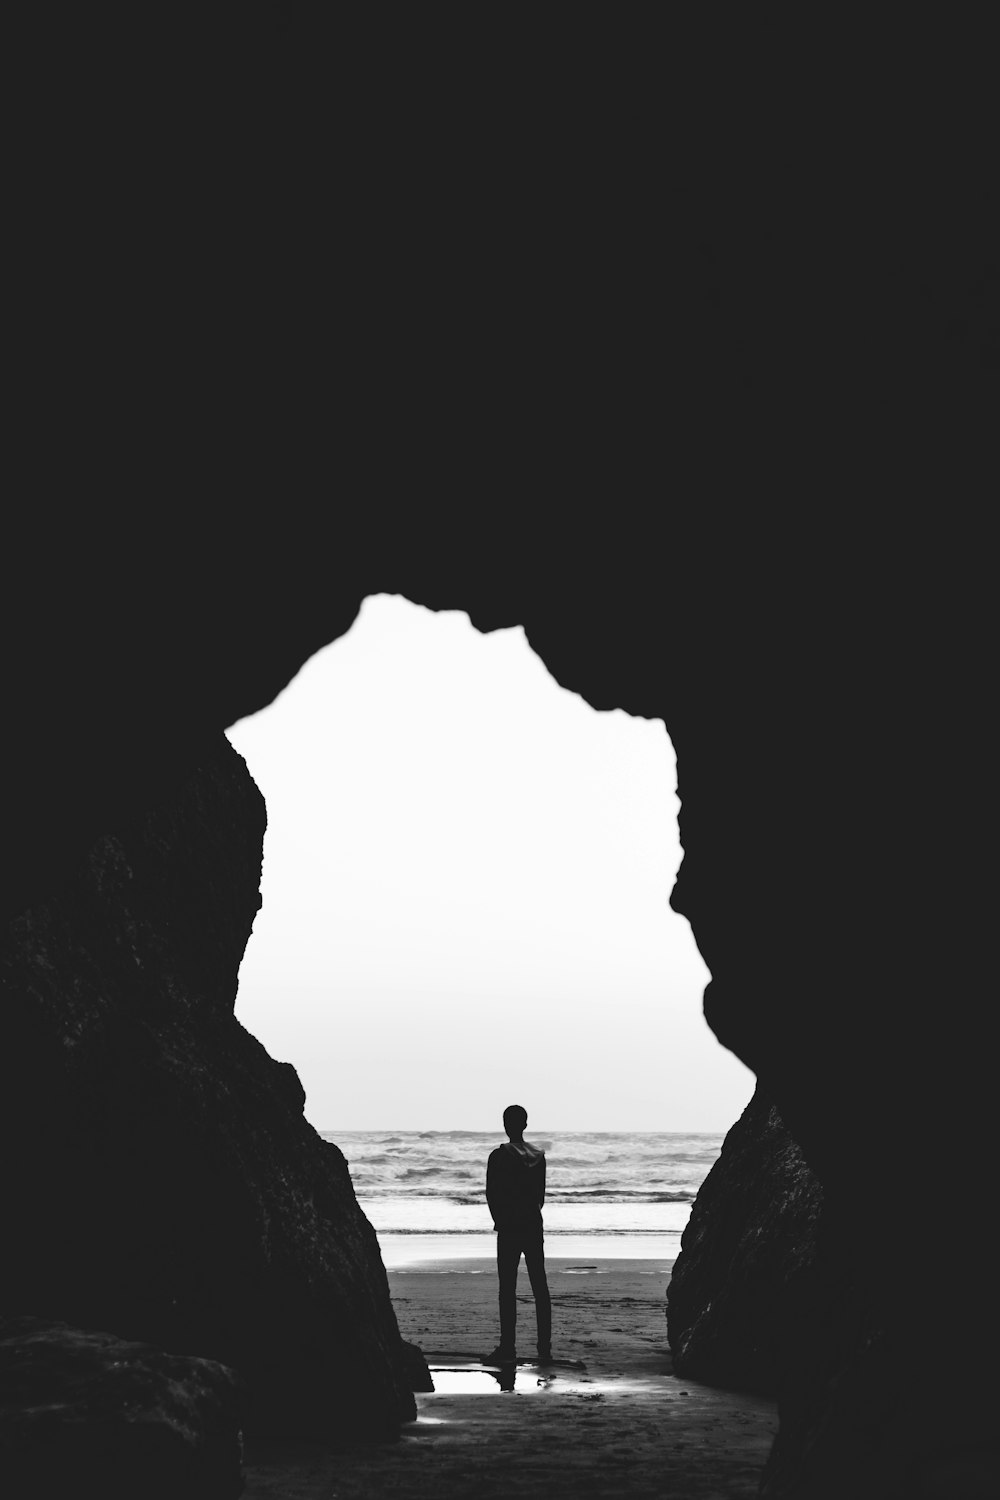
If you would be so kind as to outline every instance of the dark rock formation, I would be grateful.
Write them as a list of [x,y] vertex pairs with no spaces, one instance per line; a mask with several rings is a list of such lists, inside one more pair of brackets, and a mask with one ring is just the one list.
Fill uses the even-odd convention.
[[140,817],[109,830],[47,903],[32,907],[10,922],[0,950],[0,1139],[16,1144],[5,1169],[5,1231],[0,1240],[0,1278],[5,1312],[34,1314],[220,1361],[236,1370],[247,1385],[247,1427],[254,1432],[391,1436],[416,1411],[375,1235],[357,1204],[344,1157],[303,1120],[304,1095],[292,1066],[273,1061],[233,1017],[237,972],[257,908],[265,807],[243,761],[220,734],[180,786]]
[[708,1383],[776,1395],[789,1368],[789,1354],[803,1310],[803,1274],[815,1269],[823,1190],[774,1109],[758,1089],[738,1122],[728,1132],[719,1158],[707,1176],[693,1205],[667,1293],[668,1336],[677,1373]]
[[[776,1500],[798,1495],[802,1472],[814,1472],[827,1487],[808,1491],[833,1497],[843,1492],[845,1466],[871,1464],[870,1431],[895,1417],[885,1383],[897,1357],[882,1313],[862,1273],[864,1236],[843,1237],[839,1220],[824,1213],[823,1189],[761,1087],[727,1135],[720,1155],[697,1195],[667,1294],[668,1333],[677,1373],[699,1381],[778,1397],[783,1426],[762,1478],[761,1495]],[[829,1426],[833,1411],[836,1449],[831,1452]],[[893,1475],[883,1474],[887,1493],[892,1493]]]
[[434,1390],[433,1381],[422,1350],[416,1345],[403,1340],[402,1346],[404,1365],[411,1389],[415,1392],[429,1392]]
[[243,1492],[240,1392],[233,1373],[212,1361],[168,1354],[154,1347],[30,1318],[0,1319],[0,1491],[7,1500],[51,1500],[60,1494],[116,1500],[233,1500]]

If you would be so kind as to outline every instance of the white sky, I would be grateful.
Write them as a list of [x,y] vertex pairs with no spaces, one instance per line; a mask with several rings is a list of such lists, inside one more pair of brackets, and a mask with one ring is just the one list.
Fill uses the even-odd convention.
[[227,731],[264,794],[268,811],[260,910],[241,970],[236,1015],[276,1058],[294,1063],[307,1093],[306,1117],[318,1129],[498,1129],[505,1104],[521,1102],[530,1112],[529,1134],[561,1129],[726,1131],[754,1092],[754,1075],[715,1041],[700,1013],[707,973],[685,920],[667,904],[679,861],[675,758],[663,722],[596,710],[558,686],[518,628],[480,635],[463,612],[434,613],[395,595],[367,598],[351,631],[312,657],[273,704]]

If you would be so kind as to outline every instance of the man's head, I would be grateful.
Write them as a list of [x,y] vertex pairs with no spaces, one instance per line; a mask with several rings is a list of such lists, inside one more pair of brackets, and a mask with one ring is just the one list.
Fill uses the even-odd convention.
[[507,1107],[504,1111],[503,1116],[504,1129],[510,1138],[520,1137],[526,1127],[528,1115],[525,1109],[521,1106],[516,1104]]

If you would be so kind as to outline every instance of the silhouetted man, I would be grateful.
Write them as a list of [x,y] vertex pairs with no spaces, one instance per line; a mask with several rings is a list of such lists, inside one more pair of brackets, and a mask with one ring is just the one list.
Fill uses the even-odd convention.
[[497,1260],[499,1284],[500,1343],[485,1363],[515,1363],[516,1287],[520,1258],[524,1255],[536,1309],[538,1358],[543,1362],[551,1362],[551,1305],[544,1264],[542,1208],[544,1202],[546,1169],[544,1151],[523,1139],[528,1115],[520,1105],[510,1105],[504,1112],[503,1121],[509,1140],[491,1152],[487,1164],[486,1196],[497,1234]]

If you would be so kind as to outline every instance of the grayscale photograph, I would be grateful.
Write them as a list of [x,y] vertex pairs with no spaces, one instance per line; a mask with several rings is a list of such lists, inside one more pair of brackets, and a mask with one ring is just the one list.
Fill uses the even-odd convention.
[[313,7],[279,0],[204,0],[198,7],[19,7],[8,24],[5,252],[6,480],[3,499],[4,803],[0,930],[0,1500],[992,1500],[999,1494],[994,844],[1000,111],[988,11]]

